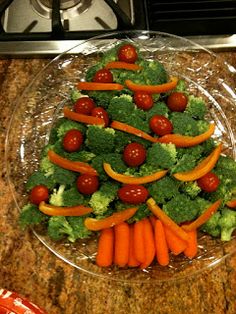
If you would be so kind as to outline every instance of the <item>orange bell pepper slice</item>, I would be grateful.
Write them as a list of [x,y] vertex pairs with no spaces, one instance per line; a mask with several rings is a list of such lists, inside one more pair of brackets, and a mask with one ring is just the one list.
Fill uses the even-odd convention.
[[123,85],[116,83],[106,83],[88,82],[79,82],[77,86],[78,89],[81,90],[96,91],[94,90],[100,91],[117,90],[121,90],[123,89]]
[[211,123],[213,124],[210,124],[208,130],[205,132],[199,135],[194,137],[181,135],[179,134],[168,134],[161,137],[157,139],[157,142],[164,143],[172,143],[176,145],[176,147],[190,147],[195,146],[205,141],[211,137],[214,132],[215,128],[215,124]]
[[173,89],[176,87],[178,80],[176,77],[172,77],[170,82],[158,85],[143,85],[137,84],[133,82],[130,80],[126,80],[125,83],[127,87],[131,90],[135,92],[138,91],[142,91],[153,94],[154,93],[164,93]]
[[108,63],[105,66],[105,68],[110,69],[122,69],[135,71],[143,69],[141,68],[143,67],[137,64],[131,63],[130,63],[119,61],[112,61]]
[[125,221],[132,217],[136,212],[138,208],[133,207],[115,213],[108,217],[102,219],[98,219],[92,218],[89,217],[85,219],[84,224],[86,228],[93,231],[97,231],[108,228],[112,227]]
[[176,173],[172,175],[178,180],[183,181],[192,181],[196,180],[200,178],[212,170],[216,164],[220,156],[222,149],[222,144],[219,144],[212,152],[209,156],[204,159],[193,169],[189,171]]
[[118,173],[113,170],[110,164],[106,163],[103,164],[104,169],[108,176],[119,182],[126,184],[135,184],[139,185],[140,184],[144,184],[152,182],[158,180],[163,177],[165,176],[168,171],[166,170],[159,171],[154,173],[153,174],[141,177],[135,177]]
[[56,206],[48,204],[43,201],[39,203],[39,210],[45,214],[51,216],[82,216],[88,214],[92,212],[92,208],[81,205],[75,206],[66,207]]
[[66,106],[63,109],[64,117],[65,117],[72,120],[83,123],[87,124],[96,125],[103,125],[104,127],[105,123],[104,120],[101,118],[87,115],[78,113],[71,110]]
[[229,201],[225,204],[230,208],[236,208],[236,199],[233,199]]
[[51,162],[61,167],[62,168],[76,172],[89,174],[94,176],[98,175],[96,170],[88,164],[84,162],[76,161],[72,161],[65,158],[59,155],[53,151],[49,149],[48,153],[48,157]]

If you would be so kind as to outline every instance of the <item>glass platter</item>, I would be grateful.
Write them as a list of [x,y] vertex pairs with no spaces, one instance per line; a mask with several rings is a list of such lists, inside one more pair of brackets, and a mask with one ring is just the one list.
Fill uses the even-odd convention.
[[[17,101],[8,131],[6,143],[6,158],[8,177],[14,199],[19,210],[27,201],[27,195],[24,189],[24,184],[31,173],[37,169],[41,149],[47,143],[49,133],[54,121],[62,115],[62,107],[68,101],[70,92],[77,82],[84,79],[86,69],[97,62],[100,53],[109,49],[119,42],[124,40],[132,42],[139,47],[146,58],[151,59],[158,59],[172,76],[177,76],[186,80],[190,92],[197,96],[201,96],[206,100],[208,107],[208,119],[215,122],[216,126],[214,137],[225,144],[223,153],[236,158],[235,141],[236,128],[235,123],[235,103],[236,95],[234,91],[235,83],[235,69],[212,52],[186,39],[169,34],[149,31],[130,31],[121,33],[116,32],[103,36],[93,38],[58,56],[39,73]],[[224,243],[217,239],[212,238],[204,234],[199,234],[198,253],[196,259],[190,260],[181,255],[177,257],[172,256],[169,267],[161,267],[156,263],[145,270],[125,268],[120,269],[115,267],[107,268],[96,267],[95,260],[97,238],[70,243],[64,241],[54,242],[47,237],[42,230],[35,229],[34,233],[44,245],[60,258],[78,269],[90,274],[110,280],[133,282],[158,282],[181,279],[185,278],[217,265],[233,252],[236,246],[235,236],[230,242]]]

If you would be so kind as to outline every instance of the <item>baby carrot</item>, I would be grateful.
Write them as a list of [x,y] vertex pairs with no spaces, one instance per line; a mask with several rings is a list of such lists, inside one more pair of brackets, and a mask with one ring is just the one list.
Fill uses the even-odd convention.
[[167,266],[169,263],[169,255],[168,248],[166,240],[164,228],[162,222],[159,220],[157,220],[155,224],[155,240],[156,252],[156,256],[158,263],[162,266]]
[[187,232],[189,236],[189,238],[187,242],[187,246],[185,250],[184,251],[184,255],[189,258],[191,259],[195,257],[197,254],[198,247],[197,244],[197,230],[195,229],[191,231],[189,231]]
[[100,234],[100,236],[98,242],[98,250],[96,258],[96,264],[101,267],[107,267],[111,265],[113,261],[114,238],[114,233],[113,228],[106,228],[108,229],[103,229]]
[[145,258],[144,241],[144,231],[143,233],[144,225],[143,220],[140,220],[134,224],[134,251],[136,259],[141,263],[143,263],[145,262]]
[[151,224],[148,218],[144,219],[143,220],[143,224],[144,242],[145,260],[140,266],[142,270],[148,267],[152,262],[155,256],[155,242],[153,229]]
[[129,251],[130,235],[130,231],[128,223],[124,222],[122,223],[114,226],[115,239],[114,256],[114,263],[120,267],[124,267],[128,263],[129,257]]
[[164,227],[167,244],[169,249],[174,255],[178,255],[184,251],[186,249],[187,245],[187,241],[182,240],[182,239],[175,234],[172,230],[165,226]]
[[154,215],[150,215],[152,216],[149,216],[149,219],[154,230],[155,226],[155,223],[157,219]]
[[139,261],[136,258],[134,252],[134,224],[131,224],[129,225],[130,229],[130,235],[129,240],[130,238],[129,251],[129,255],[128,266],[131,267],[136,267],[140,265]]

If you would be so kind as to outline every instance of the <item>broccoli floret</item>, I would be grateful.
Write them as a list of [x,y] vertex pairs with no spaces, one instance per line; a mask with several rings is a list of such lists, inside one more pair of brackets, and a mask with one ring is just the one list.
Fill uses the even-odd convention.
[[161,168],[168,169],[172,167],[175,163],[176,161],[176,157],[177,153],[176,152],[176,148],[174,144],[173,144],[154,143],[147,151],[147,155],[146,162],[156,168],[160,167]]
[[150,110],[146,111],[146,117],[148,121],[155,115],[161,115],[167,117],[168,117],[169,110],[167,106],[164,102],[156,102]]
[[31,175],[28,179],[25,185],[26,191],[30,191],[34,186],[39,185],[43,185],[47,187],[49,188],[47,189],[52,189],[55,185],[55,183],[51,177],[46,177],[44,173],[40,171],[35,171],[35,172],[31,174]]
[[184,80],[183,79],[179,79],[181,80],[178,80],[177,86],[175,87],[175,91],[180,92],[185,92],[186,90],[186,84]]
[[119,96],[121,92],[119,91],[89,91],[88,93],[89,97],[91,97],[95,102],[97,106],[100,106],[106,109],[108,106],[112,98],[116,96]]
[[197,217],[199,208],[198,207],[194,200],[192,200],[187,196],[183,194],[178,194],[170,200],[170,201],[163,205],[163,209],[166,214],[177,223],[180,223],[189,221],[193,220]]
[[110,103],[107,110],[108,114],[111,116],[112,120],[116,120],[130,125],[143,131],[148,132],[150,131],[148,121],[146,121],[146,115],[144,111],[140,109],[138,109],[136,105],[133,103],[132,98],[130,95],[125,95],[123,94],[122,96],[116,97],[113,98]]
[[224,241],[230,241],[233,232],[236,228],[236,211],[226,208],[224,208],[221,213],[221,217],[219,219],[219,224],[221,232],[221,240]]
[[201,188],[198,185],[196,181],[192,181],[190,182],[184,182],[181,186],[181,191],[188,195],[192,199],[193,199],[201,192]]
[[57,129],[57,135],[59,139],[63,138],[66,132],[72,129],[74,129],[78,130],[82,133],[84,134],[86,131],[86,126],[78,122],[68,119],[64,118],[64,123],[63,121]]
[[188,113],[183,112],[173,112],[171,115],[170,119],[173,125],[173,133],[191,136],[195,136],[200,134],[199,128],[196,120],[189,115]]
[[190,156],[190,155],[194,157],[196,161],[203,157],[202,156],[204,151],[204,147],[201,145],[196,145],[196,146],[185,148],[177,148],[177,159],[179,159],[186,155]]
[[30,226],[34,226],[39,224],[47,220],[48,218],[47,216],[40,211],[38,209],[37,205],[36,205],[29,203],[24,206],[23,207],[19,217],[19,224],[22,229],[24,229]]
[[100,216],[98,217],[102,217],[107,212],[109,208],[108,207],[112,201],[114,201],[117,195],[117,193],[119,186],[118,184],[109,182],[105,182],[96,192],[92,194],[89,204],[92,208],[94,214]]
[[88,237],[93,233],[85,227],[84,222],[85,217],[84,216],[82,217],[67,217],[67,220],[73,229],[73,233],[75,241],[77,239],[89,238]]
[[148,187],[149,194],[151,195],[158,204],[163,204],[165,203],[172,198],[179,194],[178,190],[180,185],[179,181],[176,180],[171,178],[172,177],[165,177],[161,179],[150,184]]
[[196,97],[192,95],[191,94],[188,98],[188,102],[187,107],[186,106],[185,112],[189,114],[193,117],[199,119],[204,119],[204,117],[206,113],[207,109],[204,100],[200,97]]
[[188,171],[192,169],[196,166],[196,160],[194,156],[193,155],[185,154],[179,159],[178,159],[176,164],[172,167],[171,166],[171,171],[172,175],[174,173]]
[[159,61],[155,60],[143,60],[138,64],[143,67],[143,68],[137,76],[137,83],[139,83],[149,85],[162,84],[168,81],[168,75],[164,67]]
[[53,216],[49,218],[47,232],[49,236],[49,237],[53,239],[54,241],[58,241],[64,238],[65,237],[67,237],[69,241],[74,242],[75,240],[73,232],[73,229],[67,220],[66,217],[62,216]]
[[110,128],[105,128],[98,126],[93,125],[89,126],[87,131],[86,146],[95,154],[100,154],[109,153],[114,151],[114,147],[115,133],[114,129]]
[[96,155],[93,153],[89,151],[84,150],[80,150],[80,151],[68,153],[66,153],[66,152],[62,155],[66,158],[73,161],[90,162]]
[[79,90],[75,89],[74,89],[71,91],[70,98],[74,104],[79,98],[80,98],[86,95],[81,94],[81,92]]
[[217,212],[211,216],[206,223],[202,225],[201,230],[206,233],[214,237],[218,237],[220,235],[221,231],[219,224],[219,220],[221,216],[220,212]]
[[58,189],[54,189],[53,192],[50,197],[49,202],[51,204],[57,206],[74,206],[83,204],[84,200],[84,199],[83,195],[79,193],[76,187],[77,186],[74,186],[67,190],[65,190],[65,186],[64,185],[60,185]]
[[[146,217],[148,217],[152,214],[151,213],[148,207],[144,202],[143,204],[142,204],[138,206],[138,210],[136,212],[128,221],[128,223],[133,223],[138,221]],[[129,205],[130,207],[130,204]]]

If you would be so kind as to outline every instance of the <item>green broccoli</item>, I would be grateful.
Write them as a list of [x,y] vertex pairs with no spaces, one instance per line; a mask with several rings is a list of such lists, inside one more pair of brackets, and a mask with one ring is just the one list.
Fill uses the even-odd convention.
[[191,200],[187,195],[182,194],[178,193],[180,194],[175,195],[172,199],[165,204],[163,205],[163,209],[166,214],[177,223],[181,223],[193,220],[197,217],[199,209],[198,205],[195,202],[195,200]]
[[147,155],[146,162],[156,168],[168,169],[172,167],[176,162],[176,154],[177,156],[176,148],[174,144],[173,144],[154,143],[147,151]]
[[74,239],[79,239],[87,238],[93,233],[85,227],[84,222],[85,216],[81,217],[67,217],[67,220],[73,229]]
[[176,164],[172,167],[171,166],[171,171],[172,175],[174,173],[188,171],[192,169],[196,166],[196,160],[194,156],[193,155],[185,154],[179,159],[178,159]]
[[38,209],[37,205],[36,205],[29,203],[25,205],[24,205],[20,214],[19,219],[19,224],[22,229],[24,229],[30,226],[34,226],[46,221],[47,221],[48,217],[48,216],[44,214]]
[[88,127],[87,133],[87,137],[85,143],[88,148],[95,154],[100,154],[109,153],[114,151],[114,147],[115,133],[114,129],[110,128],[104,128],[99,126],[93,125],[92,125]]
[[139,65],[143,67],[139,74],[138,72],[137,79],[134,81],[141,84],[152,85],[161,84],[166,83],[168,79],[168,75],[164,67],[159,61],[155,60],[143,60],[139,62]]
[[64,119],[64,122],[60,123],[60,124],[57,129],[57,135],[59,139],[63,138],[66,132],[72,129],[74,129],[78,130],[82,133],[84,134],[86,131],[86,127],[85,125],[75,121],[66,118],[62,118]]
[[196,181],[191,181],[189,182],[184,182],[181,186],[180,190],[187,195],[192,199],[193,199],[201,192],[201,188],[198,185]]
[[52,194],[50,196],[49,203],[56,206],[73,206],[80,205],[84,204],[84,196],[78,192],[77,188],[78,187],[74,186],[69,189],[65,190],[65,185],[60,185],[58,189],[54,189]]
[[220,212],[218,211],[210,217],[206,223],[201,226],[201,230],[206,233],[214,237],[216,237],[220,236],[221,230],[219,224],[219,220],[221,216]]
[[75,242],[76,238],[75,240],[73,229],[72,227],[64,216],[51,216],[48,222],[47,232],[49,236],[52,240],[57,241],[61,240],[65,237],[67,237],[69,241],[74,242]]
[[84,96],[78,89],[72,89],[70,96],[70,98],[74,104],[79,98],[80,98]]
[[198,125],[197,120],[194,119],[190,114],[183,112],[172,112],[171,115],[170,119],[172,123],[173,127],[173,133],[181,134],[182,135],[195,136],[200,134],[199,126]]
[[204,119],[205,113],[206,115],[207,109],[204,100],[200,97],[196,97],[192,95],[191,94],[188,98],[188,103],[186,108],[185,111],[187,113],[193,117],[197,119]]
[[153,107],[147,111],[146,112],[146,118],[148,122],[154,115],[160,115],[164,116],[168,118],[169,110],[166,104],[165,103],[160,101],[161,102],[158,102],[154,103]]
[[89,204],[92,208],[94,214],[99,216],[100,217],[101,217],[106,214],[106,213],[109,209],[109,207],[108,207],[112,201],[114,201],[117,196],[117,193],[119,186],[118,184],[109,182],[104,182],[96,192],[92,194]]
[[230,241],[233,232],[236,228],[236,211],[226,208],[224,208],[221,213],[221,216],[218,223],[220,227],[221,233],[221,240],[224,241]]
[[52,189],[55,185],[55,183],[52,177],[46,177],[44,173],[40,171],[35,171],[35,172],[31,174],[27,181],[25,185],[26,191],[30,191],[34,186],[39,185],[44,185],[49,188],[47,189]]
[[125,146],[132,142],[135,142],[141,144],[146,148],[150,147],[152,143],[142,138],[125,132],[115,130],[115,152],[119,152],[117,153],[123,152]]
[[90,162],[96,155],[93,153],[89,151],[84,150],[83,149],[76,152],[66,153],[68,152],[66,152],[61,155],[68,159],[73,161]]
[[100,106],[106,109],[110,103],[111,99],[115,97],[116,96],[118,96],[122,93],[119,91],[88,91],[88,95],[94,100],[97,106]]
[[165,204],[166,202],[174,197],[179,194],[178,190],[180,185],[179,181],[178,181],[167,176],[163,178],[148,185],[148,189],[149,193],[154,199],[158,204]]
[[179,92],[185,92],[186,90],[186,84],[185,80],[181,79],[179,80],[178,81],[177,85],[174,90],[174,91]]

